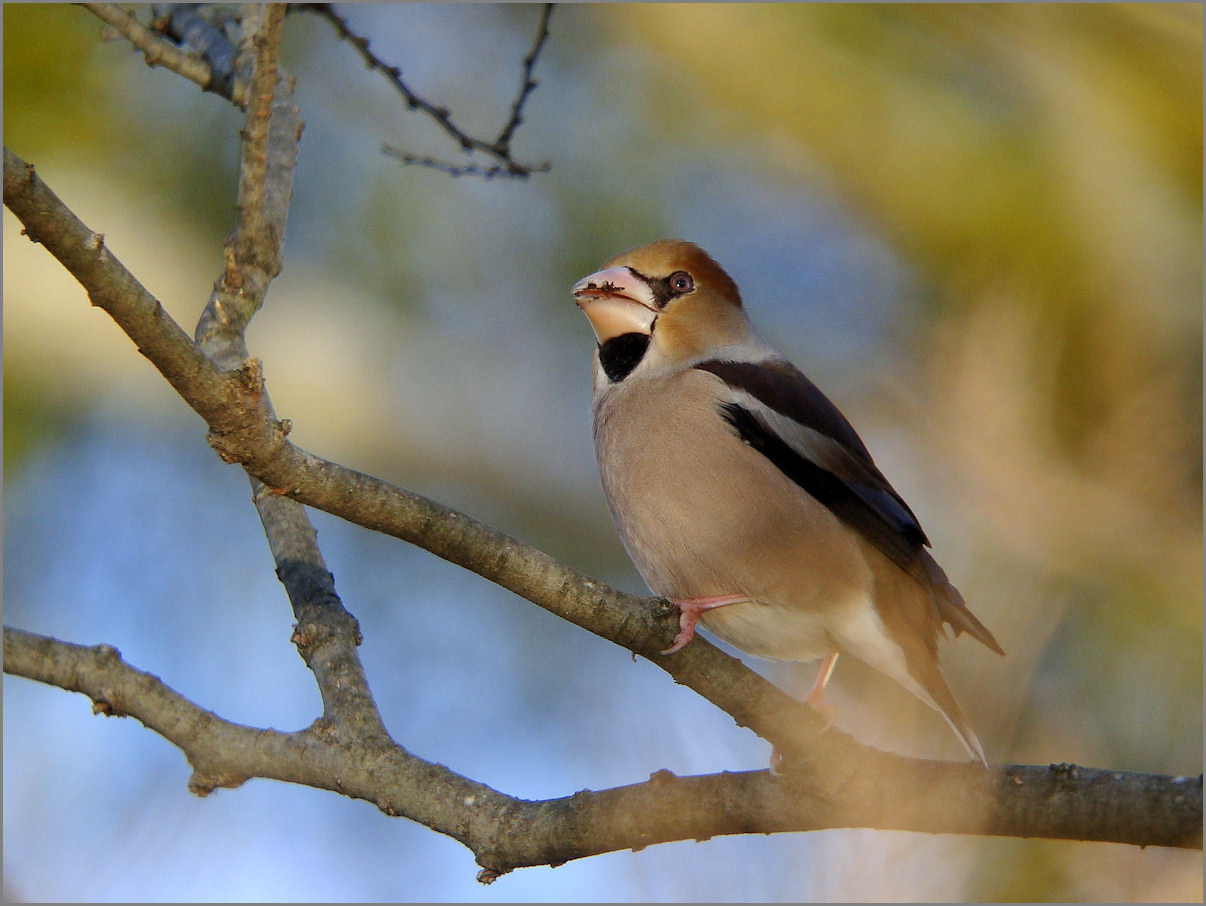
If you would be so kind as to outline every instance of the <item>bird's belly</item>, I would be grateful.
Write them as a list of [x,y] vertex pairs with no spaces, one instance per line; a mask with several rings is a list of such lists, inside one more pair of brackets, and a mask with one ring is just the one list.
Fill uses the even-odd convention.
[[700,621],[705,628],[741,650],[762,658],[778,660],[809,661],[826,656],[838,647],[830,631],[831,608],[822,611],[751,601],[716,608],[703,614]]

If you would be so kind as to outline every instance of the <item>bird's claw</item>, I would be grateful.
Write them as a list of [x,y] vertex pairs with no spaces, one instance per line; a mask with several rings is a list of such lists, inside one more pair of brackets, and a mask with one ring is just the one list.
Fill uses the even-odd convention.
[[671,646],[660,653],[664,655],[672,654],[680,650],[688,644],[694,636],[696,624],[703,612],[731,604],[748,602],[750,598],[739,594],[729,594],[678,600],[671,602],[679,609],[680,619],[680,629]]
[[680,630],[676,635],[671,646],[660,652],[663,656],[675,653],[683,648],[693,639],[695,631],[695,624],[698,619],[698,613],[685,609],[680,609]]

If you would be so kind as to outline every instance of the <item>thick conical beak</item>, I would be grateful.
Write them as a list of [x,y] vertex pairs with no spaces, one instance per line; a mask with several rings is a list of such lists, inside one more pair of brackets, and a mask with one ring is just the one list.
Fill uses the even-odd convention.
[[659,314],[652,291],[645,280],[626,267],[616,267],[597,272],[584,278],[573,286],[572,291],[576,303],[587,316],[600,344],[623,334],[634,333],[649,334]]

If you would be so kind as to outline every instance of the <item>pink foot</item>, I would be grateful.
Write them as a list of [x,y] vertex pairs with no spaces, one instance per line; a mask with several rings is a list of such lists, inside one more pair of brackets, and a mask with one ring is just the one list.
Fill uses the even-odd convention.
[[736,594],[703,597],[674,601],[680,612],[680,629],[671,647],[660,652],[664,655],[672,654],[680,650],[688,644],[694,636],[695,626],[702,614],[706,611],[731,604],[746,602],[750,600],[747,596]]
[[[824,691],[835,667],[838,656],[838,652],[831,652],[823,661],[813,686],[804,701],[817,712],[824,721],[824,725],[820,732],[824,732],[831,726],[836,715],[836,707],[830,703],[824,700]],[[770,772],[777,776],[781,775],[784,762],[784,757],[777,748],[773,748],[770,765]]]
[[822,663],[816,679],[812,688],[804,700],[825,720],[825,725],[822,731],[827,730],[832,723],[836,715],[836,707],[830,703],[824,700],[825,689],[835,667],[838,656],[838,652],[833,652],[826,657]]

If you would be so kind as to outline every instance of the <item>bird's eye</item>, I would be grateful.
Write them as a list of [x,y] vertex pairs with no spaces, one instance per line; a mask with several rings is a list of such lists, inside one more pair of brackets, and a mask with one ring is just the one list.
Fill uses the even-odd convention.
[[668,279],[668,284],[671,291],[676,295],[681,295],[690,292],[694,289],[694,281],[690,274],[682,270],[671,275]]

